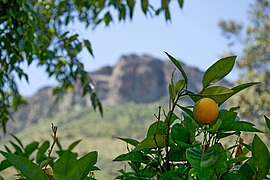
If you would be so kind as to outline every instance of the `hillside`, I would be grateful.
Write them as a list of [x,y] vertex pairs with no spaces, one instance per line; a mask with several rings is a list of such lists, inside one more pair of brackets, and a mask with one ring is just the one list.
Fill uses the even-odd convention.
[[[148,55],[140,55],[142,56],[131,54],[133,55],[122,56],[114,66],[103,67],[93,72],[89,73],[90,76],[94,82],[97,93],[104,106],[120,103],[127,103],[131,102],[136,103],[151,103],[167,97],[167,85],[171,78],[171,74],[174,68],[173,64],[169,61],[157,59]],[[12,115],[15,121],[9,121],[7,128],[9,133],[14,133],[39,122],[44,118],[50,118],[55,116],[55,114],[60,115],[64,115],[70,111],[79,111],[85,108],[90,108],[91,104],[89,97],[81,98],[81,88],[80,84],[77,84],[74,91],[65,95],[62,101],[56,103],[55,98],[52,94],[53,88],[51,87],[45,87],[28,99],[28,104],[20,108],[19,111]],[[195,92],[199,90],[203,73],[197,68],[188,66],[182,63],[183,67],[190,78],[189,84],[189,88]],[[179,72],[175,72],[175,79],[181,78]]]

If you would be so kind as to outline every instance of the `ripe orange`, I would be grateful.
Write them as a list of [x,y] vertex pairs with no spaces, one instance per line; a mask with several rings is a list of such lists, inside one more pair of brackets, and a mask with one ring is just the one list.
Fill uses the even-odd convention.
[[196,103],[194,106],[193,111],[193,115],[196,121],[200,123],[201,124],[206,125],[210,124],[217,118],[219,111],[218,105],[217,104],[213,99],[207,98],[203,98],[196,102]]

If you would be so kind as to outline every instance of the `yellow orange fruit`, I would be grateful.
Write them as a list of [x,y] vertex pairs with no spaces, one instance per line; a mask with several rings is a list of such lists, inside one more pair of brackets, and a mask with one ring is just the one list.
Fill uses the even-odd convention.
[[196,103],[194,106],[193,111],[193,115],[196,121],[200,123],[200,124],[207,125],[212,123],[217,117],[219,113],[219,109],[217,104],[213,99],[207,98],[203,98],[196,102]]

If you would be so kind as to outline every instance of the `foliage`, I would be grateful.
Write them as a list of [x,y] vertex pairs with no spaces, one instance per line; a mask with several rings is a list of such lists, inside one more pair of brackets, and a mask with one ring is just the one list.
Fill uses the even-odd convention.
[[[51,147],[49,141],[45,141],[42,143],[36,142],[32,142],[24,146],[19,138],[13,135],[14,141],[9,141],[15,151],[13,151],[5,145],[6,152],[1,150],[0,153],[6,158],[0,164],[0,172],[12,166],[16,168],[18,172],[16,175],[21,179],[27,178],[28,179],[38,179],[43,180],[52,179],[79,179],[77,180],[86,179],[94,179],[93,171],[98,170],[98,169],[95,165],[97,161],[97,151],[90,152],[79,158],[77,153],[72,151],[80,141],[76,141],[69,145],[68,149],[63,149],[56,135],[57,131],[57,127],[52,125],[53,135],[53,142]],[[58,157],[53,157],[52,154],[53,148],[56,143],[59,149],[57,152]],[[34,152],[37,154],[34,156]]]
[[249,23],[246,25],[230,20],[225,21],[225,20],[220,21],[219,25],[221,28],[225,37],[230,40],[230,45],[233,45],[237,43],[241,45],[242,49],[242,55],[237,63],[242,73],[239,77],[238,84],[247,81],[257,81],[262,83],[252,88],[247,89],[245,93],[241,93],[236,97],[230,101],[232,105],[237,102],[241,108],[238,114],[247,119],[253,120],[264,115],[270,116],[270,105],[269,107],[270,99],[270,83],[269,79],[270,75],[270,37],[269,39],[270,31],[270,7],[269,0],[254,0],[254,3],[250,6],[250,10],[248,11],[249,19]]
[[[55,87],[54,93],[60,98],[66,91],[73,89],[75,81],[79,82],[83,88],[82,95],[89,94],[94,108],[98,108],[102,115],[102,107],[100,102],[96,95],[93,83],[85,70],[84,66],[78,57],[78,55],[85,47],[94,58],[93,50],[90,41],[69,30],[68,26],[76,21],[83,23],[86,28],[90,27],[94,28],[100,24],[110,25],[114,21],[125,21],[129,18],[132,19],[137,1],[133,0],[120,1],[110,0],[91,0],[75,1],[67,0],[63,1],[51,0],[40,1],[30,0],[0,0],[0,35],[1,41],[0,58],[0,120],[1,126],[4,132],[6,131],[6,123],[11,117],[11,110],[16,111],[19,105],[25,103],[24,99],[20,94],[17,87],[16,79],[24,79],[28,82],[28,76],[24,71],[23,66],[28,65],[35,64],[44,68],[49,77],[53,77],[58,81],[59,85]],[[160,7],[156,7],[147,0],[141,0],[141,9],[146,16],[157,16],[164,12],[165,20],[171,20],[169,7],[171,0],[166,1],[162,0]],[[183,5],[183,0],[178,0],[181,9]]]
[[[192,92],[188,90],[188,78],[179,61],[167,53],[166,53],[178,69],[182,74],[183,80],[174,81],[173,74],[169,89],[170,98],[169,103],[169,111],[167,112],[160,107],[157,115],[155,115],[157,120],[148,128],[147,137],[140,141],[130,138],[118,138],[128,144],[128,153],[122,154],[113,160],[118,162],[127,161],[131,170],[122,169],[117,179],[212,179],[262,179],[266,178],[269,172],[270,164],[270,156],[268,148],[256,133],[251,144],[246,144],[242,138],[241,132],[249,132],[262,133],[252,123],[241,120],[236,111],[237,108],[223,109],[221,105],[234,95],[257,83],[247,83],[231,88],[216,85],[214,84],[224,78],[234,67],[236,56],[231,56],[220,59],[209,68],[204,74],[202,83],[204,88],[198,93]],[[220,110],[217,118],[209,125],[203,125],[196,121],[193,116],[192,107],[186,107],[181,105],[181,100],[185,98],[191,98],[195,103],[199,100],[206,97],[214,99],[219,105]],[[223,145],[222,141],[229,137],[236,137],[236,143],[228,146]],[[269,119],[265,117],[267,124]]]

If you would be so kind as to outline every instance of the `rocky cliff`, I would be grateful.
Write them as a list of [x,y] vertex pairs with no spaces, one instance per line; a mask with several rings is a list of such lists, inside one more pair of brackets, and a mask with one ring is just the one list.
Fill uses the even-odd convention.
[[[132,54],[121,57],[117,64],[113,67],[107,66],[90,73],[90,76],[94,82],[98,96],[104,105],[109,105],[109,104],[130,102],[139,103],[148,103],[156,101],[167,96],[167,89],[168,83],[171,79],[171,76],[174,66],[170,61],[161,60],[148,55],[136,55]],[[91,103],[89,97],[81,98],[80,89],[81,89],[80,85],[76,85],[75,91],[67,93],[61,102],[56,103],[55,99],[52,95],[52,87],[47,87],[40,90],[34,95],[28,99],[28,104],[20,108],[13,116],[16,122],[12,121],[8,124],[8,132],[15,132],[33,123],[40,121],[44,117],[48,117],[52,116],[56,113],[61,114],[65,113],[71,109],[76,109],[80,110],[81,108],[90,107]],[[196,92],[201,88],[200,86],[203,72],[196,68],[182,64],[189,78],[189,87],[190,89]],[[175,75],[175,79],[181,78],[180,72],[176,71]]]

